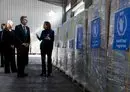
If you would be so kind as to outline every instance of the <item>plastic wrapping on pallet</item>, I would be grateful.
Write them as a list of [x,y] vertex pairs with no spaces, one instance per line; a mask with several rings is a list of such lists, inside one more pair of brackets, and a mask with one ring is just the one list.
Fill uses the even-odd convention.
[[55,39],[53,48],[52,57],[52,61],[53,65],[57,66],[58,62],[58,46],[59,42],[58,44],[59,32],[59,28],[57,28],[57,30],[55,32]]
[[[106,59],[107,49],[107,34],[106,36],[107,31],[106,26],[107,20],[106,15],[105,15],[107,10],[106,7],[106,0],[94,0],[93,3],[93,4],[88,10],[88,25],[87,42],[87,47],[88,69],[88,77],[87,81],[88,81],[87,89],[88,87],[91,92],[105,92],[106,86],[106,63],[107,65],[106,61],[107,57]],[[95,39],[96,44],[92,43],[90,42],[94,41]],[[99,45],[97,45],[98,42]],[[96,35],[97,33],[97,37]],[[97,24],[94,24],[95,23]],[[94,29],[95,28],[97,29]],[[99,35],[101,36],[98,36]]]
[[64,53],[62,57],[63,59],[62,63],[63,61],[63,71],[66,72],[67,68],[67,37],[68,39],[67,35],[68,37],[68,32],[67,28],[68,26],[68,22],[65,22],[63,25],[63,48],[62,46],[63,50],[62,48],[62,53]]
[[63,59],[64,58],[62,58],[64,53],[62,53],[63,41],[62,36],[63,38],[63,34],[62,30],[63,32],[62,27],[61,25],[59,28],[59,33],[58,44],[59,42],[58,51],[58,62],[57,67],[61,69],[62,65],[63,67],[63,61],[62,63]]
[[[130,0],[111,0],[111,4],[110,11],[110,18],[109,31],[107,28],[107,24],[109,19],[107,14],[109,14],[107,7],[108,8],[109,8],[108,1],[110,1],[110,0],[93,0],[93,5],[88,9],[88,13],[85,12],[85,11],[69,20],[60,27],[58,32],[56,36],[56,40],[58,44],[58,48],[54,49],[56,55],[52,56],[54,57],[54,64],[62,70],[68,75],[88,89],[92,92],[130,92],[130,51],[126,51],[114,50],[113,48],[115,24],[115,14],[119,11],[129,7],[130,5]],[[100,38],[94,39],[94,40],[100,44],[97,48],[92,48],[92,35],[94,34],[93,29],[96,33],[100,33]],[[99,18],[98,25],[99,29],[95,28],[97,27],[92,26],[94,20],[95,22],[97,18],[98,20]],[[117,25],[120,25],[120,30],[124,27],[119,24]],[[85,27],[87,26],[88,28]]]
[[87,46],[87,58],[88,70],[87,68],[88,72],[87,70],[87,76],[86,80],[88,83],[89,84],[85,87],[92,92],[94,92],[93,88],[90,83],[91,82],[90,77],[91,79],[91,43],[90,45],[91,41],[91,23],[93,8],[93,6],[90,6],[88,10],[88,25],[87,30],[88,28],[87,33],[87,44],[86,42]]
[[85,51],[86,52],[85,48],[86,44],[84,43],[84,39],[86,36],[86,32],[85,34],[86,28],[85,29],[86,25],[86,16],[87,18],[86,13],[85,11],[76,16],[76,22],[75,37],[75,53],[74,68],[75,68],[74,79],[78,82],[83,85],[85,85],[86,81],[85,83],[85,72],[84,68],[85,70],[85,65],[86,59],[84,59],[85,54],[86,55]]
[[68,24],[67,28],[68,32],[68,37],[67,44],[68,42],[67,51],[67,69],[66,74],[73,78],[74,70],[74,54],[75,40],[75,24],[76,26],[75,22],[76,24],[75,18],[73,18],[69,20],[67,24]]
[[[116,28],[115,30],[116,24],[118,21],[115,22],[115,21],[117,17],[115,17],[115,14],[121,10],[128,7],[129,5],[129,0],[112,0],[111,2],[111,6],[110,13],[111,11],[110,22],[110,27],[109,38],[109,42],[108,47],[109,45],[108,52],[108,59],[107,74],[108,77],[107,78],[108,82],[107,80],[107,88],[108,92],[125,92],[129,92],[130,90],[128,91],[128,81],[127,81],[129,73],[128,66],[129,64],[127,56],[127,52],[126,51],[118,50],[113,50],[114,42],[115,36],[116,38],[115,32]],[[121,26],[120,27],[121,29]]]
[[66,26],[67,28],[67,23],[65,23],[60,27],[59,28],[59,45],[60,45],[58,49],[58,66],[62,71],[66,72],[67,68],[67,50],[66,52],[67,48],[67,31]]

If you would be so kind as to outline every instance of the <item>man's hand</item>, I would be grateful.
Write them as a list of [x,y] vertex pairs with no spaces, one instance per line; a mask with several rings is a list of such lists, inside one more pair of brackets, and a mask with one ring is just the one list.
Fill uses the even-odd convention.
[[48,36],[44,39],[49,40],[50,40],[52,39]]
[[29,45],[30,44],[26,43],[26,47],[29,47]]
[[14,48],[14,45],[11,45],[11,48]]
[[26,43],[21,44],[26,47],[29,47],[29,45],[30,44]]

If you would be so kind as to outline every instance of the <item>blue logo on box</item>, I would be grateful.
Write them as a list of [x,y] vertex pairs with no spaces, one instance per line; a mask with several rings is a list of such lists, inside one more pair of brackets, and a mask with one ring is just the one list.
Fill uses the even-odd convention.
[[83,26],[82,25],[78,25],[77,28],[77,35],[76,48],[78,49],[82,49],[83,47]]
[[95,19],[91,22],[91,48],[99,48],[100,46],[100,40],[101,42],[100,35],[100,18],[99,17]]
[[130,27],[129,23],[130,25],[130,8],[125,8],[115,13],[115,17],[114,32],[114,36],[113,49],[122,50],[128,50],[129,46],[129,39]]

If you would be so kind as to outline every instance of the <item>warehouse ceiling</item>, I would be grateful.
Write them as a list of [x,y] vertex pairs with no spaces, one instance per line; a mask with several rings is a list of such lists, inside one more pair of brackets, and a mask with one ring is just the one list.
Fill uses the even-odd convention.
[[61,7],[65,6],[66,0],[39,0],[37,1],[41,1],[45,2],[59,6],[63,6]]

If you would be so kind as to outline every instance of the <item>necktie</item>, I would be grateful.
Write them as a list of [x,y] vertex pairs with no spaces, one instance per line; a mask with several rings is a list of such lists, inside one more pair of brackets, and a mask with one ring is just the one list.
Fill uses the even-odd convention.
[[27,33],[26,26],[23,26],[23,29],[26,37]]

